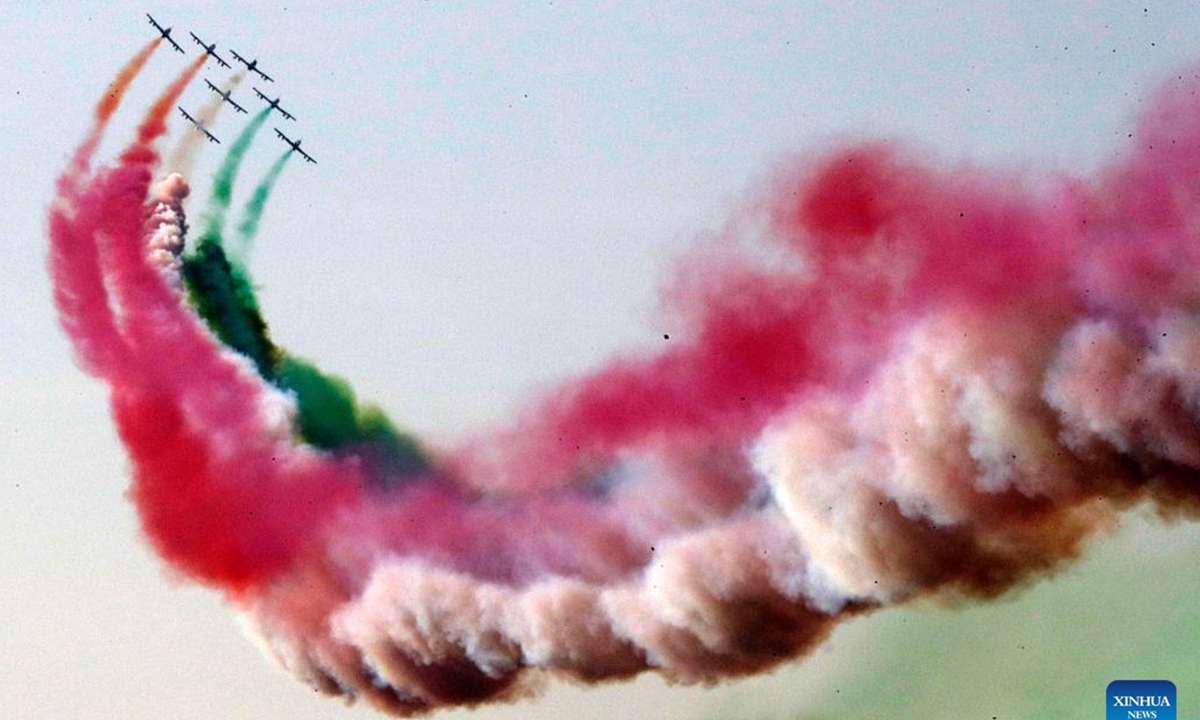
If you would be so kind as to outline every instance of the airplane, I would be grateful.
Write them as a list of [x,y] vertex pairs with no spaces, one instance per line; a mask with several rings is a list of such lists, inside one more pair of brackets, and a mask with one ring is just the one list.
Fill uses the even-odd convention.
[[208,87],[221,96],[223,100],[231,105],[239,112],[246,113],[246,109],[231,99],[231,91],[222,91],[210,81],[206,77],[205,81]]
[[173,28],[167,28],[165,29],[156,22],[154,18],[147,13],[149,21],[161,35],[165,39],[173,46],[175,50],[181,53],[185,53],[183,50],[170,35]]
[[290,145],[292,149],[302,155],[305,159],[308,162],[316,164],[316,161],[304,151],[300,147],[303,139],[300,139],[293,141],[276,128],[275,130],[279,138],[280,138]]
[[266,80],[273,83],[273,79],[261,71],[257,69],[257,59],[250,61],[248,61],[233,50],[231,49],[230,51],[235,59],[247,66],[247,71],[256,73]]
[[198,44],[205,49],[206,54],[215,58],[221,67],[229,68],[231,66],[215,52],[216,42],[206,45],[194,32],[190,32],[192,39]]
[[207,136],[208,140],[215,143],[220,144],[219,140],[207,130],[203,122],[195,119],[186,112],[182,107],[178,107],[178,108],[185,118],[194,125],[197,130]]
[[281,97],[272,100],[255,87],[254,90],[259,97],[268,103],[269,107],[272,109],[278,110],[286,119],[295,120],[294,116],[289,113],[281,107],[279,104]]

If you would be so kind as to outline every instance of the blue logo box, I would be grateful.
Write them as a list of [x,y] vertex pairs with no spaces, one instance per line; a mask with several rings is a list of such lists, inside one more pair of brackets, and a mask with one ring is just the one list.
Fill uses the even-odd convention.
[[1176,687],[1172,682],[1163,680],[1118,680],[1110,683],[1106,692],[1107,706],[1106,720],[1177,720]]

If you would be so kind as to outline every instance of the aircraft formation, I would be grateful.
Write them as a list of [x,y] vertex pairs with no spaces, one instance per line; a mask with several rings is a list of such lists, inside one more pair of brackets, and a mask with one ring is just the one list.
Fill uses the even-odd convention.
[[[256,74],[267,82],[274,82],[274,79],[258,68],[258,58],[248,60],[230,47],[229,51],[235,61],[245,66],[246,72]],[[193,32],[189,32],[190,37],[202,48],[205,55],[216,60],[221,68],[231,68],[230,64],[216,52],[216,42],[206,43]],[[224,102],[232,106],[237,112],[244,113],[249,112],[231,97],[232,89],[223,89],[205,77],[205,82],[210,90],[220,96]],[[180,106],[179,110],[196,131],[202,133],[211,142],[220,144],[220,140],[212,133],[203,120],[195,118]],[[171,36],[172,28],[161,25],[147,12],[148,20],[162,38],[167,41],[178,53],[186,54],[183,48]],[[272,99],[256,87],[253,87],[255,94],[266,103],[270,110],[278,111],[285,119],[295,121],[295,116],[280,106],[281,96]],[[316,160],[300,147],[302,139],[293,140],[276,128],[276,135],[307,161],[316,164]]]

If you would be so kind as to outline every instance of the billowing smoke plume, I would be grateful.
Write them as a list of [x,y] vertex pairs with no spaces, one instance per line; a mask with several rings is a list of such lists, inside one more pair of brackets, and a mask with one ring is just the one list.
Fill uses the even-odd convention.
[[[115,420],[132,459],[133,498],[153,547],[179,572],[225,592],[282,665],[320,691],[357,698],[400,715],[527,694],[547,674],[597,681],[652,670],[689,683],[762,671],[812,650],[845,617],[926,596],[954,600],[994,597],[1062,566],[1135,504],[1147,503],[1166,519],[1194,519],[1200,504],[1200,79],[1182,74],[1154,97],[1122,159],[1091,178],[943,166],[894,143],[871,143],[827,150],[779,171],[766,196],[752,200],[758,231],[706,247],[684,261],[664,297],[680,328],[662,353],[624,355],[531,401],[510,425],[431,454],[358,405],[347,384],[312,370],[301,378],[267,334],[248,280],[215,242],[212,256],[184,253],[186,180],[174,174],[155,184],[163,116],[198,65],[193,65],[150,112],[137,138],[112,167],[89,171],[90,143],[66,172],[50,214],[50,261],[60,315],[84,369],[110,384]],[[257,197],[253,229],[282,159]],[[313,430],[324,422],[337,431],[322,443]],[[404,453],[374,455],[391,442]],[[97,116],[96,138],[112,113]]]

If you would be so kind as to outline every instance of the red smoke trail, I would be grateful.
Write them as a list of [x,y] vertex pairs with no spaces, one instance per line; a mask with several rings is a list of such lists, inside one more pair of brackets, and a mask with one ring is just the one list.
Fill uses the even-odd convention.
[[[60,201],[50,212],[49,223],[52,242],[49,261],[53,276],[71,280],[55,284],[55,300],[64,324],[76,339],[76,350],[85,369],[94,374],[110,363],[110,356],[121,351],[121,343],[99,342],[99,338],[114,338],[116,334],[113,319],[106,301],[95,246],[76,229],[101,224],[96,217],[79,217],[78,213],[95,213],[103,208],[95,202],[81,203],[82,208],[75,208],[76,217],[70,218],[64,199],[94,193],[94,189],[80,190],[80,184],[86,177],[89,164],[107,125],[129,86],[161,42],[161,38],[156,38],[146,44],[119,72],[95,108],[93,127],[75,153],[66,171],[58,178],[57,185]],[[83,328],[92,328],[92,336],[85,339]]]
[[[98,269],[94,243],[77,232],[79,228],[103,226],[107,222],[98,217],[114,209],[94,199],[103,181],[85,190],[79,190],[80,183],[87,178],[88,165],[107,125],[129,86],[161,42],[162,38],[156,38],[146,44],[119,72],[95,108],[95,124],[75,153],[67,171],[58,180],[59,201],[52,210],[50,218],[52,244],[50,262],[55,276],[73,275],[74,282],[56,284],[56,299],[64,322],[86,327],[111,326],[111,321],[103,318],[109,314]],[[144,126],[140,144],[148,143],[164,130],[162,118],[202,63],[202,58],[193,63],[162,98],[147,120],[147,124],[157,119],[159,127],[152,133]],[[96,359],[80,350],[84,365],[94,372]],[[69,218],[68,207],[75,213],[90,213],[94,216]],[[72,293],[65,293],[64,287],[74,288]],[[94,337],[87,345],[97,347]],[[86,317],[91,319],[75,321],[74,317]],[[89,197],[87,201],[79,202],[82,196]]]
[[[338,506],[337,496],[351,497],[356,488],[348,469],[332,480],[328,476],[335,469],[323,460],[290,448],[286,400],[272,396],[248,364],[224,351],[188,309],[162,269],[147,261],[148,250],[175,258],[180,203],[187,189],[176,176],[170,176],[150,199],[155,211],[111,235],[106,257],[115,302],[126,311],[123,326],[128,343],[135,349],[138,377],[114,385],[114,407],[118,427],[134,461],[133,499],[142,513],[145,529],[159,553],[192,576],[236,591],[290,563],[307,531],[319,526],[318,518]],[[126,165],[115,171],[123,174],[129,198],[146,198],[151,176],[149,167]],[[282,473],[295,487],[283,494],[277,484]],[[141,201],[128,203],[140,209]]]
[[[177,103],[183,91],[203,66],[207,56],[199,55],[162,94],[145,117],[138,129],[137,142],[127,148],[121,159],[127,161],[140,160],[147,163],[157,162],[157,155],[149,145],[166,131],[165,120]],[[153,157],[138,158],[138,156],[149,152]]]
[[[160,44],[163,38],[159,37],[147,43],[118,73],[116,77],[98,103],[94,111],[95,123],[87,138],[77,150],[72,163],[72,173],[77,174],[85,171],[99,142],[105,127],[118,106],[128,87]],[[64,179],[71,175],[64,173]]]
[[873,145],[837,152],[781,192],[781,197],[800,196],[800,203],[775,202],[769,222],[776,236],[802,253],[807,264],[801,272],[769,268],[725,256],[696,260],[671,296],[683,331],[672,334],[669,350],[649,358],[624,358],[551,394],[508,433],[470,444],[461,457],[469,474],[523,487],[568,482],[580,456],[605,464],[616,454],[665,437],[744,438],[755,436],[804,386],[848,387],[872,372],[897,325],[939,304],[986,309],[1001,305],[1052,308],[1066,318],[1079,309],[1059,288],[1081,240],[1071,208],[1071,186],[1054,189],[1049,197],[1036,198],[1015,179],[962,170],[939,173],[887,145]]
[[[308,534],[320,526],[320,519],[356,497],[355,471],[289,448],[283,400],[268,394],[269,389],[240,358],[233,362],[157,270],[146,262],[145,238],[172,241],[181,234],[182,202],[187,187],[170,177],[152,200],[166,216],[153,215],[145,225],[127,227],[113,244],[109,277],[116,278],[114,297],[127,312],[126,334],[155,368],[149,371],[163,388],[150,396],[138,391],[116,395],[116,417],[137,469],[133,494],[158,551],[191,574],[235,592],[265,578],[291,563]],[[165,117],[206,59],[201,55],[163,94],[138,129],[138,142],[122,153],[120,170],[130,170],[130,197],[146,198],[156,154],[149,143],[165,130]],[[164,446],[183,450],[163,452]],[[290,487],[283,493],[279,482]]]
[[[165,117],[205,59],[200,56],[165,90],[140,125],[137,140],[122,153],[119,165],[102,170],[77,193],[66,183],[50,215],[51,267],[62,321],[88,370],[102,375],[112,384],[114,413],[135,465],[133,497],[142,512],[147,532],[160,553],[193,576],[235,589],[291,560],[296,539],[314,525],[313,516],[338,505],[329,496],[328,470],[322,460],[288,448],[287,401],[262,397],[265,388],[246,365],[223,351],[183,303],[171,280],[171,268],[182,243],[180,203],[187,188],[175,175],[150,197],[150,181],[158,157],[153,143],[165,130]],[[305,483],[281,503],[270,477],[285,470],[293,482]],[[345,481],[349,471],[339,474],[336,492],[344,495],[356,486]]]
[[295,444],[292,401],[256,377],[251,362],[220,347],[180,298],[177,260],[183,242],[185,182],[176,174],[152,189],[153,141],[173,100],[157,104],[117,164],[59,200],[51,219],[52,258],[77,245],[100,260],[80,270],[54,268],[63,321],[86,364],[112,384],[114,413],[133,462],[133,496],[151,543],[176,569],[230,593],[283,665],[320,691],[360,698],[398,714],[523,695],[541,670],[593,681],[653,670],[694,683],[757,672],[811,650],[845,617],[915,597],[995,597],[1078,556],[1086,540],[1118,523],[1120,511],[1145,501],[1165,517],[1194,518],[1200,510],[1200,225],[1200,80],[1191,74],[1163,89],[1140,124],[1128,156],[1092,180],[946,168],[889,143],[832,149],[804,167],[781,169],[758,219],[771,241],[791,256],[779,262],[738,251],[740,237],[684,262],[667,297],[680,327],[664,353],[620,358],[537,402],[510,427],[433,461],[442,471],[387,490],[362,481],[365,465]]
[[[118,334],[103,283],[95,245],[89,234],[80,229],[103,225],[98,216],[106,206],[94,199],[96,188],[79,189],[86,178],[88,166],[107,125],[129,86],[163,39],[155,38],[134,55],[119,72],[95,108],[93,128],[76,151],[67,169],[57,180],[58,198],[49,215],[49,233],[52,241],[49,261],[52,275],[58,280],[55,284],[55,300],[62,322],[74,341],[81,364],[89,373],[98,374],[112,365],[112,356],[124,352],[123,344],[116,340]],[[89,196],[90,200],[79,202],[81,196]]]
[[[58,196],[49,217],[51,243],[50,260],[51,273],[56,278],[55,297],[61,321],[72,336],[83,368],[94,374],[114,371],[116,360],[126,353],[103,279],[102,251],[97,242],[139,218],[139,211],[128,202],[113,202],[110,198],[123,187],[122,179],[110,171],[102,172],[84,187],[90,159],[108,122],[128,87],[160,42],[160,37],[150,42],[123,67],[96,108],[94,128],[74,154],[70,167],[57,182]],[[139,140],[126,153],[142,154],[141,163],[155,162],[154,152],[149,143],[165,130],[163,117],[204,61],[201,55],[171,86],[148,115],[139,133]]]
[[95,112],[96,123],[102,124],[108,121],[117,108],[127,88],[140,71],[153,52],[161,44],[162,38],[158,37],[152,40],[123,67],[109,87],[108,91],[97,105]]

